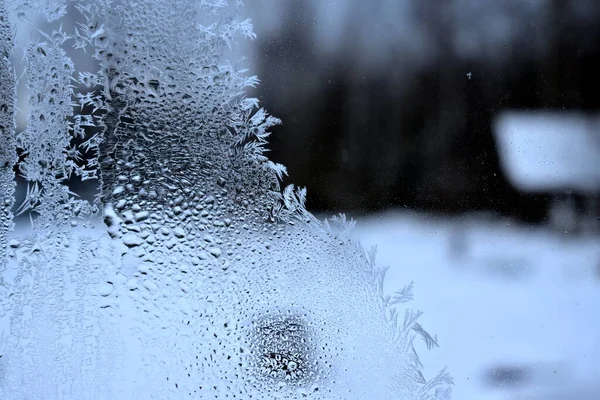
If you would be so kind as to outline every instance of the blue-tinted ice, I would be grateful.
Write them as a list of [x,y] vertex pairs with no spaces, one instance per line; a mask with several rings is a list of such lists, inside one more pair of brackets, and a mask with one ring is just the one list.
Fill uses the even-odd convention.
[[[11,48],[10,25],[3,8],[1,37],[5,50],[0,65],[4,108],[0,108],[1,150],[0,181],[7,199],[1,210],[0,243],[5,250],[0,271],[0,399],[300,399],[448,399],[450,378],[444,373],[426,382],[411,342],[419,335],[431,346],[436,341],[416,322],[419,312],[400,313],[392,307],[411,299],[410,287],[393,298],[382,295],[383,270],[375,265],[373,253],[365,253],[349,233],[352,224],[339,217],[327,223],[317,221],[304,207],[305,192],[291,187],[281,190],[278,182],[285,170],[264,156],[269,127],[279,123],[244,94],[247,87],[256,85],[256,78],[249,77],[225,56],[238,35],[253,37],[250,22],[240,17],[240,5],[219,0],[51,2],[41,1],[53,21],[69,10],[84,20],[70,33],[57,26],[27,46],[28,127],[14,139],[14,78],[7,58]],[[23,237],[10,235],[15,139],[26,155],[19,165],[21,175],[28,181],[27,198],[18,211],[32,214],[33,229]],[[101,192],[93,204],[77,197],[65,184],[71,178],[98,179]],[[72,47],[93,56],[99,66],[98,71],[77,72],[65,49]],[[18,15],[37,9],[29,4],[7,4]],[[78,91],[69,83],[75,77]]]

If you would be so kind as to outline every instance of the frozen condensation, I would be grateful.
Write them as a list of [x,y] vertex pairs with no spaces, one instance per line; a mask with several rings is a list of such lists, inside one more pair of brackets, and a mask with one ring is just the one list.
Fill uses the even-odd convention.
[[4,3],[0,1],[0,263],[5,264],[5,252],[8,245],[7,234],[13,228],[12,211],[15,184],[13,167],[16,162],[16,147],[14,137],[14,110],[15,88],[15,77],[9,59],[12,49],[12,38],[10,26]]
[[49,224],[56,226],[64,225],[89,212],[89,204],[77,198],[69,189],[67,182],[73,175],[80,176],[85,168],[77,164],[81,157],[79,149],[72,143],[74,130],[70,121],[73,117],[72,92],[72,83],[74,68],[73,64],[62,48],[65,38],[63,32],[54,32],[48,41],[32,43],[26,51],[26,72],[29,112],[27,129],[18,136],[19,146],[25,152],[25,158],[20,164],[21,175],[28,181],[27,196],[19,212],[30,211],[37,213],[36,225],[42,229],[47,229]]
[[[29,183],[29,195],[22,211],[36,214],[34,234],[12,244],[5,274],[6,298],[0,362],[0,398],[5,399],[349,399],[449,399],[451,379],[445,371],[426,382],[412,343],[420,335],[431,348],[437,342],[416,322],[420,312],[409,310],[402,314],[392,307],[412,299],[411,285],[392,297],[382,295],[384,271],[375,265],[374,252],[366,253],[351,237],[352,224],[341,217],[320,223],[304,207],[306,191],[289,186],[281,191],[279,183],[285,168],[268,160],[264,154],[270,127],[280,122],[244,94],[259,82],[227,58],[240,35],[253,38],[250,21],[240,18],[240,3],[215,0],[73,2],[73,11],[82,21],[73,32],[51,31],[27,50],[27,74],[30,107],[27,130],[18,138],[26,156],[19,169]],[[100,192],[95,205],[102,206],[103,229],[77,225],[77,218],[92,214],[94,207],[72,194],[67,185],[69,177],[99,178]],[[90,53],[99,65],[98,71],[76,71],[66,50]],[[3,93],[14,90],[2,82]]]

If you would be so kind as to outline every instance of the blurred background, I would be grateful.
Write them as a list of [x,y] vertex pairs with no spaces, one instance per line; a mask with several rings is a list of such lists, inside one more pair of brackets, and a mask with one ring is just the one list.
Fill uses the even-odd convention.
[[390,294],[412,280],[416,283],[414,307],[424,309],[423,325],[438,335],[441,347],[431,352],[419,347],[428,377],[446,363],[455,378],[454,399],[503,399],[588,400],[600,398],[600,139],[600,2],[593,0],[446,0],[442,1],[356,0],[245,0],[259,38],[244,49],[251,69],[262,81],[255,94],[267,110],[284,121],[271,136],[271,158],[288,166],[289,182],[308,188],[308,208],[323,216],[342,211],[359,219],[357,233],[365,246],[378,245],[380,263],[390,266],[385,290]]
[[[415,300],[412,305],[425,311],[421,323],[439,338],[440,348],[430,352],[418,343],[427,378],[446,364],[455,378],[454,399],[495,399],[596,400],[600,398],[600,75],[600,3],[596,0],[246,0],[245,14],[252,18],[259,39],[241,44],[239,52],[247,57],[246,64],[262,81],[253,94],[268,111],[284,121],[272,131],[270,158],[288,167],[286,182],[308,187],[308,209],[323,217],[342,211],[359,220],[357,233],[365,246],[378,245],[380,263],[390,266],[384,290],[389,294],[415,281]],[[75,191],[93,190],[73,181]],[[23,200],[23,182],[17,204]]]
[[[252,0],[246,2],[259,38],[252,46],[251,66],[262,82],[256,92],[265,108],[283,120],[283,125],[273,130],[271,157],[287,166],[291,182],[309,188],[309,208],[329,213],[343,210],[360,214],[402,207],[446,215],[483,210],[533,223],[553,222],[554,212],[572,213],[571,218],[581,220],[576,229],[598,229],[600,182],[600,94],[600,4],[594,0],[516,0],[378,1],[342,0],[266,1]],[[540,154],[527,165],[512,166],[518,154],[527,159],[530,150]],[[575,151],[557,157],[546,156],[569,143]],[[536,172],[549,168],[548,178],[538,182]],[[498,116],[506,114],[505,123],[497,127]],[[518,137],[519,141],[506,140],[506,135]],[[586,152],[585,163],[579,152]],[[580,133],[572,136],[571,127]],[[576,172],[569,164],[577,164]]]

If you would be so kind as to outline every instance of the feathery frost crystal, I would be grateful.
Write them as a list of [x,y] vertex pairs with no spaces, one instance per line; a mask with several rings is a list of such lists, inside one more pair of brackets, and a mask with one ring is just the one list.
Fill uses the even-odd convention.
[[[416,321],[420,313],[409,309],[403,316],[394,307],[411,299],[411,284],[394,296],[382,295],[383,270],[351,237],[352,224],[342,216],[320,223],[304,207],[305,191],[291,186],[281,190],[279,182],[286,169],[264,156],[270,126],[280,123],[244,93],[259,82],[227,58],[239,38],[254,38],[251,21],[241,18],[241,3],[222,0],[65,0],[1,1],[0,12],[0,399],[95,399],[442,399],[449,398],[451,378],[443,371],[429,382],[423,378],[412,342],[420,335],[431,348],[437,343]],[[13,229],[15,167],[28,186],[25,200],[15,211],[30,216],[31,230],[20,236]],[[43,17],[47,22],[29,42],[15,45],[9,16],[22,29]],[[98,194],[93,202],[77,195],[68,186],[77,180],[97,182]],[[28,109],[19,111],[15,107],[18,82],[26,84]],[[16,113],[27,112],[27,128],[16,134]],[[94,59],[92,71],[76,66],[85,57]],[[20,55],[25,66],[24,73],[16,73]],[[79,22],[74,25],[61,23],[69,17]]]

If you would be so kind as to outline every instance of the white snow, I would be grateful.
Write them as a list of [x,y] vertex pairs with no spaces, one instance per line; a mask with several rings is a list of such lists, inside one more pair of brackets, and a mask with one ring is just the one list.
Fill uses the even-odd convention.
[[[362,220],[357,223],[357,234],[365,248],[377,244],[379,264],[389,266],[385,289],[388,295],[414,280],[415,300],[408,304],[425,312],[420,322],[430,333],[438,335],[440,347],[428,352],[420,342],[417,349],[425,366],[426,377],[431,376],[442,366],[447,365],[455,380],[453,399],[512,399],[543,392],[542,398],[570,399],[574,390],[599,384],[600,322],[598,313],[600,301],[600,238],[591,236],[578,238],[483,217],[454,219],[436,219],[404,213],[391,213]],[[489,380],[493,368],[523,367],[531,375],[520,386],[511,388],[510,383],[490,385]],[[564,397],[549,397],[560,391],[566,392]]]

